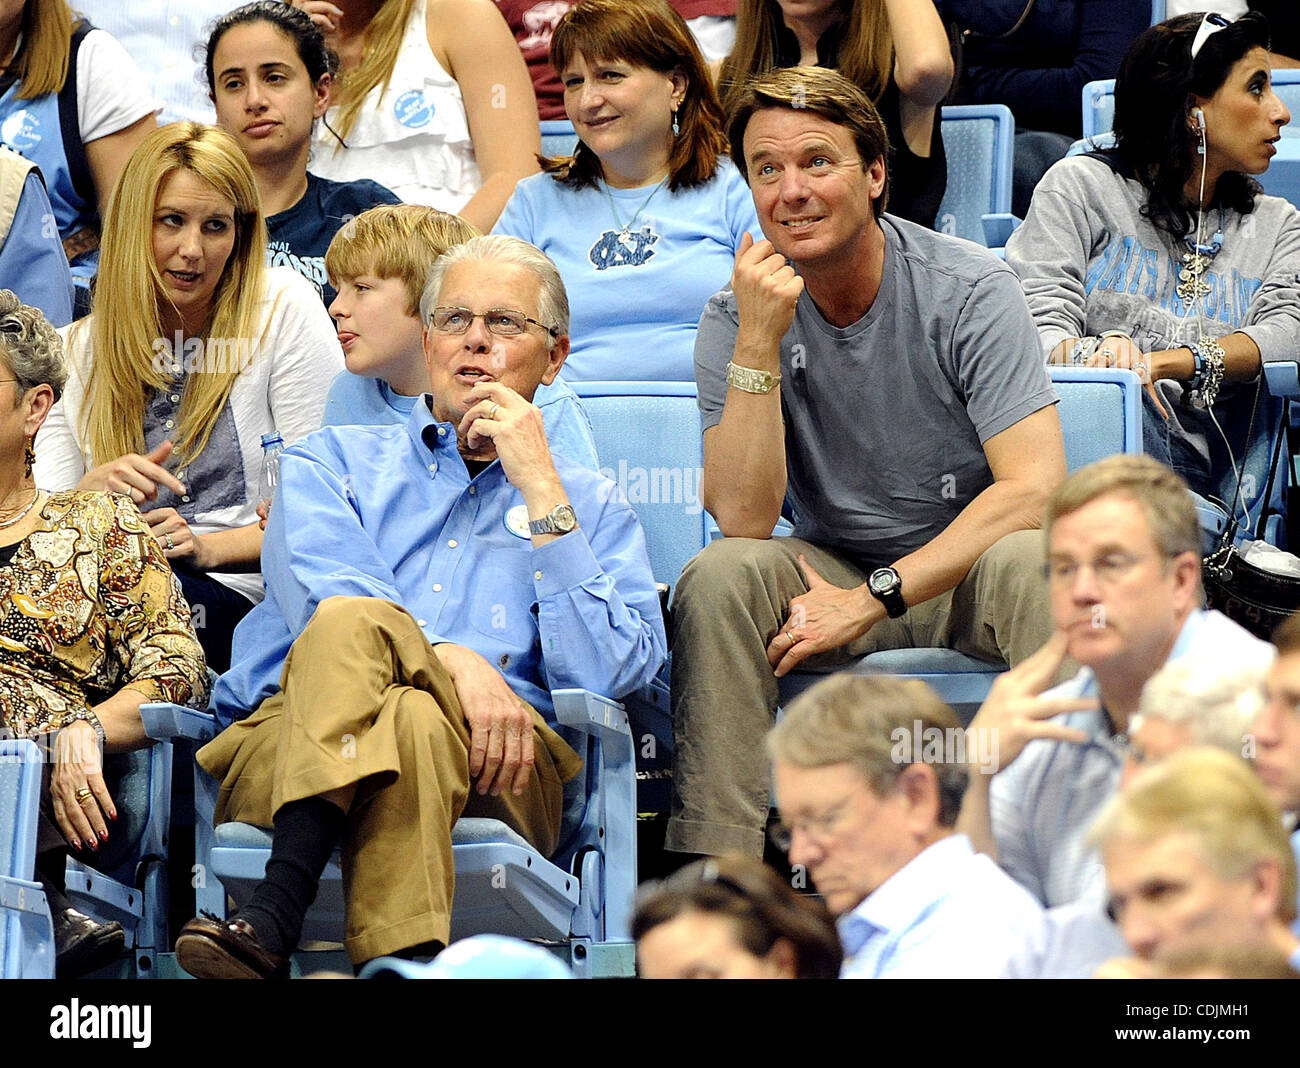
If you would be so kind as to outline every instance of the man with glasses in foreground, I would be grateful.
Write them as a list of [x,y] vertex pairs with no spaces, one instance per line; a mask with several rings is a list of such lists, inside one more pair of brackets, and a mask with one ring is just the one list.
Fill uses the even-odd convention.
[[[1144,685],[1166,662],[1187,658],[1227,673],[1268,666],[1273,649],[1219,613],[1201,609],[1200,532],[1192,499],[1180,477],[1150,457],[1123,455],[1102,460],[1071,475],[1052,498],[1047,510],[1048,576],[1055,634],[1039,652],[998,679],[971,726],[998,737],[999,767],[994,774],[973,777],[958,827],[1046,906],[1102,899],[1104,876],[1098,853],[1085,839],[1090,821],[1118,787],[1131,717],[1137,712]],[[1053,689],[1048,689],[1067,656],[1083,666],[1076,676]]]
[[971,758],[975,750],[950,709],[922,683],[890,677],[839,675],[823,681],[794,701],[767,739],[781,824],[773,836],[795,865],[805,866],[836,920],[845,955],[842,978],[1009,978],[1008,963],[1022,943],[1037,939],[1044,912],[1028,893],[954,829],[968,777],[981,778]]
[[185,925],[176,944],[179,963],[199,978],[284,976],[326,862],[341,845],[347,909],[345,947],[355,964],[383,955],[430,956],[447,943],[454,879],[450,828],[462,814],[502,820],[546,855],[559,845],[565,785],[577,775],[582,761],[552,728],[550,689],[576,686],[617,698],[651,680],[667,653],[661,613],[638,519],[610,481],[550,451],[532,396],[540,383],[553,380],[568,353],[568,304],[558,272],[545,254],[515,238],[490,235],[456,246],[435,262],[420,304],[431,389],[404,424],[323,429],[286,450],[262,549],[267,595],[235,632],[233,669],[219,681],[212,700],[227,729],[197,754],[200,764],[222,784],[214,818],[272,828],[274,840],[265,878],[235,919],[198,918]]

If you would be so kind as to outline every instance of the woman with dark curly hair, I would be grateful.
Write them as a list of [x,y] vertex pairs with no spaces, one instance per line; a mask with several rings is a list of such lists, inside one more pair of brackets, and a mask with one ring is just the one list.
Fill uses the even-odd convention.
[[820,901],[797,893],[773,871],[755,858],[733,855],[702,860],[682,869],[668,879],[642,889],[638,899],[631,932],[637,944],[639,974],[644,978],[838,978],[843,953],[833,919]]
[[12,291],[0,290],[0,445],[0,727],[11,736],[34,739],[48,752],[48,789],[42,799],[35,865],[52,913],[59,977],[67,978],[102,965],[122,951],[125,936],[118,923],[98,924],[73,909],[64,892],[64,866],[70,851],[82,861],[109,870],[138,833],[136,814],[116,806],[113,767],[104,765],[104,755],[148,746],[138,707],[149,700],[201,704],[208,689],[204,658],[191,623],[189,609],[158,542],[128,496],[75,490],[47,494],[36,487],[32,468],[34,440],[68,378],[59,337],[37,309],[21,304]]
[[1235,404],[1252,405],[1256,390],[1237,385],[1257,378],[1263,361],[1293,359],[1300,348],[1300,309],[1294,281],[1300,274],[1300,211],[1282,198],[1266,196],[1252,176],[1267,170],[1289,112],[1271,89],[1268,25],[1252,12],[1233,22],[1212,13],[1176,17],[1143,32],[1123,59],[1116,85],[1115,148],[1065,159],[1050,169],[1036,190],[1027,219],[1007,244],[1007,261],[1019,275],[1049,362],[1133,368],[1145,382],[1144,443],[1146,451],[1169,464],[1200,494],[1213,494],[1226,467],[1222,425]]

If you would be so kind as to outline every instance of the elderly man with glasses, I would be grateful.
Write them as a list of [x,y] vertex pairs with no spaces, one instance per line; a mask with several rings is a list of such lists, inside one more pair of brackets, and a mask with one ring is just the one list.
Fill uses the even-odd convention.
[[[1228,672],[1266,669],[1274,651],[1218,612],[1201,609],[1200,533],[1191,496],[1180,477],[1148,456],[1114,456],[1077,471],[1058,490],[1047,509],[1048,576],[1055,633],[1043,649],[999,679],[971,725],[998,737],[999,769],[993,776],[975,776],[963,804],[960,829],[1047,906],[1102,899],[1105,879],[1099,856],[1084,836],[1091,820],[1118,787],[1129,727],[1146,683],[1166,662],[1187,659]],[[1071,680],[1047,691],[1067,655],[1083,667]]]
[[431,389],[404,425],[326,428],[286,451],[262,554],[268,595],[235,632],[233,669],[219,681],[213,704],[230,726],[198,754],[200,764],[222,783],[215,820],[253,823],[273,830],[272,858],[249,903],[230,921],[197,918],[183,928],[176,947],[181,966],[201,977],[283,976],[329,855],[341,845],[347,902],[346,948],[355,963],[390,954],[431,955],[448,942],[453,882],[451,827],[462,814],[501,819],[546,854],[558,846],[565,789],[582,763],[552,727],[551,688],[580,687],[618,698],[652,679],[666,655],[659,601],[636,516],[608,480],[550,451],[532,396],[540,383],[553,381],[568,352],[568,304],[558,272],[544,253],[514,238],[491,235],[455,247],[435,263],[420,303]]
[[767,739],[781,824],[773,838],[789,852],[790,862],[805,868],[836,919],[844,954],[842,978],[1012,978],[1011,963],[1021,946],[1042,939],[1043,911],[1027,891],[983,855],[954,826],[969,779],[981,778],[977,754],[983,751],[977,740],[961,731],[954,713],[919,681],[841,674],[817,684],[794,702]]

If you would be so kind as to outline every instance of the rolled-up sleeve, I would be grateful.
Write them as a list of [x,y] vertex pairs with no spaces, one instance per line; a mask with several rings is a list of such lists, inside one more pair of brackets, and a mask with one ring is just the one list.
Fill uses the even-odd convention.
[[646,551],[644,535],[632,508],[619,498],[612,484],[596,518],[580,515],[580,528],[532,551],[533,574],[544,668],[550,688],[576,687],[618,698],[649,682],[663,665],[667,650],[661,610]]

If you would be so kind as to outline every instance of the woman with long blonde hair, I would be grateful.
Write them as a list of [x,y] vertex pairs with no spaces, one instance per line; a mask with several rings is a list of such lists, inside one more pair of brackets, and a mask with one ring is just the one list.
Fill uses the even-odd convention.
[[946,188],[946,162],[940,130],[939,107],[951,85],[953,66],[946,33],[932,0],[738,0],[736,43],[721,67],[717,85],[725,107],[729,107],[748,79],[777,67],[816,65],[836,69],[865,92],[876,105],[887,130],[891,149],[888,212],[932,228]]
[[325,28],[327,42],[339,56],[341,77],[328,112],[314,134],[312,172],[335,182],[377,177],[405,202],[425,204],[460,216],[483,233],[491,229],[519,179],[535,172],[540,136],[535,98],[523,58],[508,25],[491,0],[337,0],[333,5],[314,0],[291,0]]
[[265,229],[252,170],[235,141],[218,128],[179,122],[155,131],[131,157],[108,206],[94,313],[64,330],[70,373],[67,388],[42,435],[36,466],[37,482],[46,488],[107,490],[131,495],[175,568],[192,606],[209,661],[220,670],[227,660],[232,627],[262,593],[258,567],[261,539],[256,513],[262,435],[278,430],[287,444],[320,426],[327,384],[343,365],[336,337],[314,288],[291,269],[265,267]]

